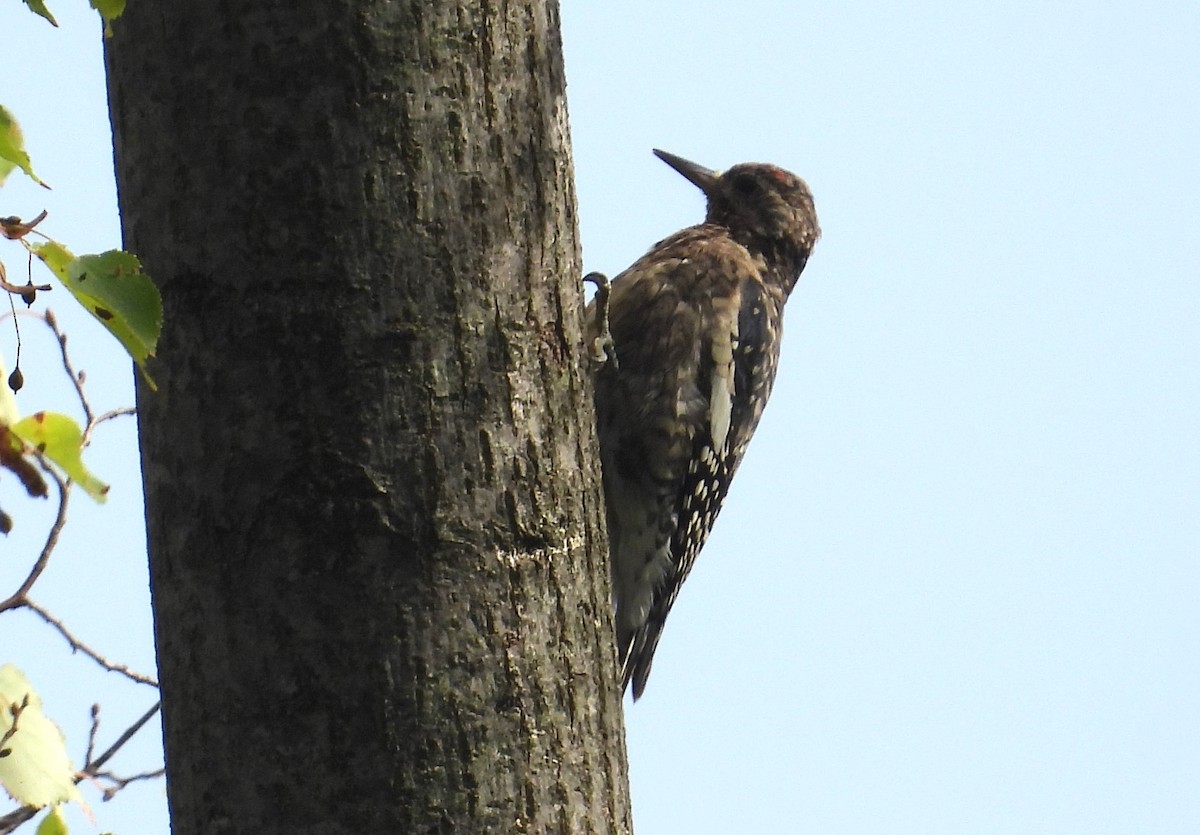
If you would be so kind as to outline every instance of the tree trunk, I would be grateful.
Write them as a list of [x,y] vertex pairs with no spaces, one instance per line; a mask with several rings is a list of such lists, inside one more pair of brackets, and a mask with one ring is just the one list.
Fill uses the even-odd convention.
[[163,291],[166,325],[153,374],[160,390],[138,394],[172,822],[175,833],[617,833],[630,831],[621,705],[616,679],[592,402],[580,327],[582,302],[558,14],[554,0],[495,3],[353,0],[139,2],[118,21],[107,51],[124,235]]

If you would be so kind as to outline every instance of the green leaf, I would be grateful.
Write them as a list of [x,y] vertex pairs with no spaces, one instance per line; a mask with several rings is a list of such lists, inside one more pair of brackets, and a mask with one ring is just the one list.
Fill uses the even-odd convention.
[[90,0],[91,7],[99,12],[106,22],[110,22],[120,16],[124,11],[126,4],[126,0]]
[[138,365],[151,389],[156,387],[146,370],[145,363],[155,352],[163,321],[161,296],[150,278],[143,273],[138,259],[129,253],[115,249],[98,255],[86,255],[76,258],[63,246],[55,242],[32,245],[32,250],[58,277],[79,302],[118,339]]
[[104,38],[112,38],[113,32],[111,22],[122,14],[126,4],[126,0],[90,0],[92,8],[99,12],[104,22]]
[[52,241],[47,243],[33,245],[34,252],[52,271],[62,279],[67,265],[75,260],[75,256],[60,244]]
[[0,665],[0,738],[7,736],[0,749],[7,754],[0,756],[0,784],[17,803],[39,807],[70,800],[82,801],[74,781],[74,771],[67,753],[63,734],[42,712],[41,700],[20,671],[11,664]]
[[30,10],[44,18],[57,28],[57,22],[46,6],[43,0],[24,0],[25,4],[30,8]]
[[68,828],[66,823],[61,814],[61,807],[57,805],[50,810],[40,823],[36,831],[35,835],[68,835]]
[[24,149],[23,135],[17,122],[10,112],[0,105],[0,184],[2,184],[14,166],[19,167],[32,179],[44,187],[48,187],[32,170],[30,158]]
[[71,418],[65,415],[42,411],[22,419],[10,427],[12,432],[27,443],[37,448],[54,464],[98,502],[104,502],[110,487],[90,473],[82,463],[83,436],[79,425]]

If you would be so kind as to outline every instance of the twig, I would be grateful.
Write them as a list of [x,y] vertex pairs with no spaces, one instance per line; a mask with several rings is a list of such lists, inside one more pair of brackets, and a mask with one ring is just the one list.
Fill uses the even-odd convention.
[[100,787],[105,801],[111,800],[113,796],[133,782],[154,779],[165,776],[165,766],[157,769],[136,774],[126,777],[120,777],[110,772],[98,772],[93,776],[98,780],[107,780],[113,785]]
[[90,431],[95,421],[92,409],[83,388],[84,376],[75,371],[67,350],[67,334],[60,329],[53,313],[48,309],[40,317],[53,332],[59,344],[61,358],[64,369],[74,385],[79,401],[84,412],[86,431]]
[[110,410],[95,417],[84,429],[81,447],[87,447],[90,443],[92,434],[94,429],[103,423],[119,417],[128,416],[135,416],[137,413],[135,407],[122,407]]
[[119,417],[128,416],[136,416],[137,412],[136,407],[122,407],[110,410],[96,417],[93,423],[94,426]]
[[26,578],[14,593],[0,603],[0,612],[26,605],[27,594],[45,569],[51,554],[56,546],[61,532],[66,522],[71,483],[58,475],[40,453],[35,453],[43,470],[49,475],[58,487],[59,495],[59,508],[39,557]]
[[85,767],[86,772],[93,775],[125,745],[161,708],[161,701],[157,703],[125,730],[109,748],[97,758]]
[[0,818],[0,835],[6,835],[34,817],[41,810],[28,806],[21,806]]
[[9,712],[11,719],[11,723],[8,729],[0,738],[0,750],[3,750],[4,744],[15,735],[18,729],[19,721],[20,716],[29,704],[30,698],[28,693],[25,693],[21,704],[13,703],[2,708]]
[[99,703],[93,703],[91,710],[91,724],[85,756],[85,763],[90,763],[93,756],[96,738],[98,733],[100,722],[100,707]]
[[158,682],[152,677],[135,672],[125,665],[110,662],[102,655],[75,637],[65,626],[62,621],[27,596],[23,601],[24,607],[36,613],[48,624],[52,626],[67,640],[73,651],[82,652],[108,671],[119,673],[134,681],[158,688]]

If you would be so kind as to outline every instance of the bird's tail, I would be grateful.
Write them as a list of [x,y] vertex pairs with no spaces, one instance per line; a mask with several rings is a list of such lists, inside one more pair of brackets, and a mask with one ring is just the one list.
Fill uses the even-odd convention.
[[645,688],[650,673],[654,655],[665,622],[652,616],[627,639],[621,642],[621,672],[622,692],[627,691],[631,681],[633,685],[633,697],[635,701],[640,698]]

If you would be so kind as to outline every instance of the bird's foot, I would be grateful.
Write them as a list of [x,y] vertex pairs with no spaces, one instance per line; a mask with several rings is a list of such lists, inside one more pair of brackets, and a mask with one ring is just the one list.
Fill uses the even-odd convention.
[[610,281],[604,273],[592,272],[584,276],[583,281],[594,284],[596,288],[592,321],[588,323],[589,339],[589,357],[597,365],[608,363],[616,370],[619,366],[614,341],[609,328],[609,309]]

